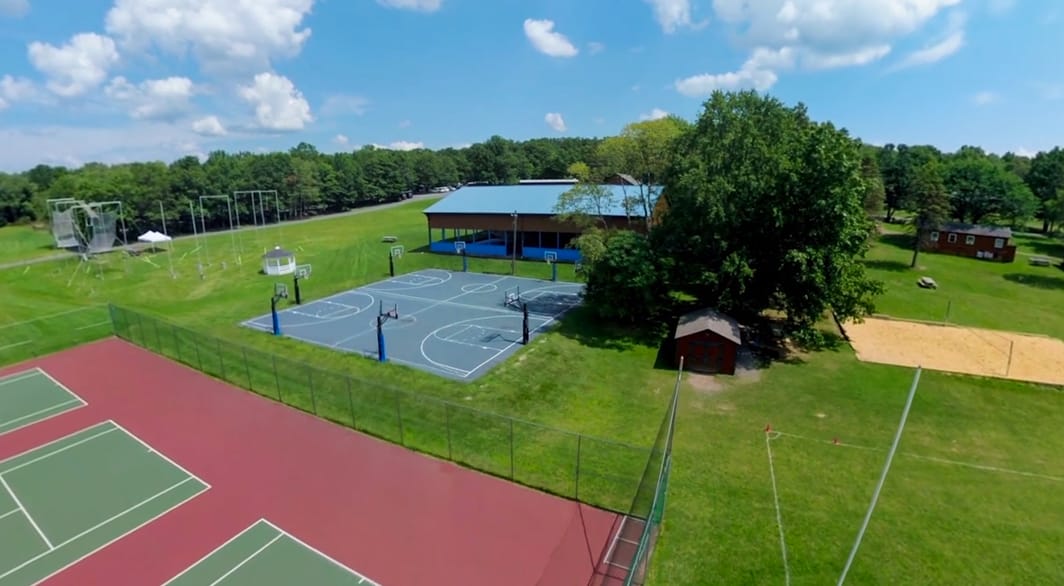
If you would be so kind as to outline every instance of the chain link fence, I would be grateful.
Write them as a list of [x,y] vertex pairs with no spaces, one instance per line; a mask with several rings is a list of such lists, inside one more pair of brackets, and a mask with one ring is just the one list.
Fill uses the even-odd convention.
[[112,305],[109,309],[115,335],[134,344],[187,365],[199,371],[290,406],[379,438],[537,489],[623,514],[630,513],[634,502],[638,502],[649,460],[656,457],[650,449],[561,430],[393,387],[381,383],[331,371],[184,328],[138,312]]

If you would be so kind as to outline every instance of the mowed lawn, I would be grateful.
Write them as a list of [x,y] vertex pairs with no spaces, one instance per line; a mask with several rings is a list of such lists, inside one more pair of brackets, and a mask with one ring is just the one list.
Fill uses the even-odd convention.
[[54,240],[51,233],[48,229],[35,229],[29,226],[7,226],[0,229],[0,265],[16,261],[54,255],[61,252],[54,248]]
[[[397,268],[402,272],[428,267],[460,269],[459,259],[415,251],[425,244],[424,202],[416,201],[396,208],[254,232],[210,237],[198,251],[195,239],[176,241],[172,257],[180,278],[170,279],[167,254],[111,259],[86,271],[73,260],[0,271],[0,292],[9,302],[0,322],[0,360],[6,363],[62,342],[100,334],[91,328],[107,314],[98,304],[111,301],[246,345],[366,379],[577,432],[645,445],[652,442],[676,374],[658,364],[658,346],[626,335],[578,309],[557,328],[473,384],[456,383],[401,366],[386,365],[241,328],[239,321],[267,312],[274,279],[259,275],[254,252],[278,244],[297,251],[300,261],[314,264],[314,276],[302,286],[309,300],[387,277],[387,247],[382,235],[397,235],[408,251]],[[784,584],[785,575],[767,454],[772,449],[791,578],[794,584],[834,583],[841,571],[876,482],[911,383],[912,370],[857,362],[849,348],[809,355],[744,376],[708,381],[690,376],[683,389],[666,519],[651,571],[651,584]],[[1053,583],[1064,560],[1064,468],[1055,450],[1064,440],[1064,394],[1046,387],[925,372],[902,444],[848,583],[858,584],[933,583]],[[1060,270],[922,255],[922,263],[943,289],[909,303],[904,296],[923,294],[913,283],[923,272],[872,265],[877,277],[892,276],[880,308],[886,314],[931,319],[933,303],[960,292],[965,282],[1009,307],[1023,301],[1031,331],[1050,334],[1063,328],[1053,310],[1064,293],[1005,279],[1005,273],[1028,271],[1049,276]],[[870,260],[908,261],[905,251],[880,244]],[[509,261],[471,260],[471,271],[509,272]],[[545,264],[521,262],[518,274],[548,277]],[[993,328],[992,303],[969,319]],[[201,281],[195,264],[210,258],[213,266]],[[17,323],[87,306],[91,308],[26,324]],[[785,433],[766,446],[765,425]],[[243,248],[248,262],[236,267],[234,249]],[[560,278],[573,279],[571,267],[563,267]]]
[[[896,317],[953,323],[970,326],[1048,335],[1064,340],[1064,271],[1057,266],[1042,267],[1030,265],[1030,255],[1064,256],[1064,243],[1059,240],[1028,237],[1015,238],[1019,245],[1017,257],[1014,263],[998,263],[948,255],[924,253],[919,255],[917,268],[909,268],[912,255],[910,233],[888,232],[881,237],[868,256],[866,264],[872,276],[886,283],[887,292],[877,301],[877,312]],[[935,290],[921,289],[915,284],[922,275],[932,277],[940,286]]]

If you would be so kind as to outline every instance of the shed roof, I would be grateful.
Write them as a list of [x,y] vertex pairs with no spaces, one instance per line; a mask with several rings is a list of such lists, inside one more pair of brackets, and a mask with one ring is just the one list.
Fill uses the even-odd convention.
[[705,308],[682,315],[679,319],[676,327],[675,340],[705,331],[709,331],[737,344],[741,345],[741,335],[739,323],[734,319],[711,308]]
[[[562,195],[574,187],[569,184],[535,184],[533,185],[499,185],[470,187],[466,186],[451,193],[425,210],[425,214],[510,214],[514,212],[524,215],[542,215],[553,216],[557,214],[554,208]],[[623,217],[627,215],[622,204],[625,197],[638,196],[639,190],[630,186],[604,185],[614,193],[614,205],[605,215]],[[640,210],[633,210],[633,215],[640,215]],[[660,187],[655,187],[656,191],[660,194]]]
[[270,259],[284,258],[293,257],[294,255],[292,252],[281,248],[280,246],[276,246],[274,249],[270,250],[263,255],[263,258]]
[[957,222],[948,222],[941,225],[939,231],[986,236],[997,238],[1012,238],[1012,230],[1007,227],[1001,227],[969,224]]

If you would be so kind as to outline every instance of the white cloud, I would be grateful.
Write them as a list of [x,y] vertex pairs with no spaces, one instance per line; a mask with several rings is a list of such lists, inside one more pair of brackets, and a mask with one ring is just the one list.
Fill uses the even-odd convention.
[[116,0],[106,17],[106,30],[130,53],[141,52],[156,48],[163,52],[179,56],[191,53],[207,72],[242,74],[269,69],[274,59],[298,55],[311,32],[308,28],[301,28],[303,20],[311,11],[314,0]]
[[300,130],[313,120],[308,102],[288,78],[269,72],[256,74],[252,85],[240,87],[239,93],[244,100],[254,105],[258,126],[265,129],[285,131]]
[[675,88],[681,94],[692,97],[706,96],[717,90],[732,91],[742,89],[754,89],[762,92],[772,87],[779,80],[775,70],[793,67],[795,60],[795,51],[791,48],[785,48],[775,51],[759,47],[737,71],[718,74],[702,74],[675,81]]
[[120,76],[111,80],[105,89],[106,95],[117,101],[126,103],[131,117],[135,119],[148,119],[171,120],[190,109],[194,88],[193,82],[185,77],[172,77],[154,80],[148,80],[136,85],[131,84],[126,78]]
[[965,31],[966,17],[964,13],[956,12],[950,15],[945,32],[939,38],[937,42],[927,45],[920,49],[912,52],[891,68],[892,71],[936,63],[958,52],[965,45]]
[[0,127],[0,170],[21,171],[42,163],[77,167],[86,162],[115,163],[121,161],[141,161],[156,160],[171,161],[188,154],[196,154],[197,137],[189,128],[162,122],[141,121],[126,125],[88,126],[53,126],[26,128],[8,126]]
[[545,122],[553,129],[558,132],[565,132],[567,128],[563,116],[559,113],[549,113],[545,115]]
[[668,112],[659,108],[653,108],[650,112],[640,115],[639,119],[642,121],[652,120],[656,120],[664,118],[670,114]]
[[374,143],[366,146],[371,146],[375,148],[380,149],[403,151],[408,151],[426,148],[423,142],[396,141],[385,145]]
[[697,29],[704,27],[709,21],[693,22],[691,0],[644,0],[653,7],[655,18],[665,33],[670,34],[675,32],[682,27]]
[[[750,56],[739,69],[729,72],[705,73],[676,81],[675,88],[689,96],[702,96],[716,89],[753,88],[763,92],[776,84],[782,71],[800,67],[807,70],[819,70],[867,65],[879,61],[891,52],[896,41],[921,29],[944,10],[960,4],[962,0],[774,0],[713,0],[713,7],[719,21],[731,27],[742,45],[750,48]],[[950,32],[960,31],[963,27],[953,24]]]
[[38,99],[38,90],[31,80],[23,78],[16,78],[10,75],[4,75],[0,80],[0,110],[7,108],[13,103],[18,102]]
[[227,130],[216,115],[210,115],[196,120],[192,123],[192,129],[196,134],[204,136],[222,136],[227,134]]
[[361,116],[368,110],[369,100],[363,97],[354,95],[333,95],[326,98],[320,109],[323,116],[339,116],[352,114]]
[[30,10],[30,6],[28,0],[0,0],[0,15],[12,18],[19,18],[27,14]]
[[972,96],[972,101],[977,105],[988,105],[1000,101],[1000,97],[997,93],[989,91],[981,91]]
[[579,52],[566,36],[553,30],[556,23],[550,20],[525,19],[524,24],[524,31],[526,36],[536,50],[549,56],[567,58],[576,56]]
[[603,43],[594,41],[587,44],[589,53],[593,55],[600,53],[605,50],[605,46]]
[[442,7],[443,0],[377,0],[378,4],[386,7],[399,9],[430,13],[438,10]]
[[333,139],[334,143],[341,146],[346,146],[350,144],[349,138],[343,134],[337,134]]
[[67,43],[60,47],[56,47],[48,43],[34,42],[28,46],[28,56],[32,65],[47,77],[46,87],[54,93],[64,97],[79,96],[99,86],[106,78],[108,72],[120,59],[114,42],[111,38],[93,33],[82,33],[73,36]]
[[1038,152],[1034,150],[1023,147],[1019,147],[1013,151],[1013,154],[1022,157],[1032,158],[1038,154]]

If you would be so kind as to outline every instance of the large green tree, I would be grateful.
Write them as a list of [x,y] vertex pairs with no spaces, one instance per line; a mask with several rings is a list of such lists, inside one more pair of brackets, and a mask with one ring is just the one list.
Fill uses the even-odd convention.
[[671,208],[652,233],[675,286],[696,296],[700,302],[751,319],[771,308],[785,313],[789,333],[811,340],[818,336],[815,324],[830,308],[842,320],[868,315],[882,286],[868,277],[860,260],[868,249],[871,224],[862,207],[866,185],[861,176],[861,146],[844,131],[810,119],[804,105],[788,107],[773,98],[749,91],[731,94],[716,92],[705,104],[699,120],[676,142],[676,157],[665,182]]
[[943,171],[945,187],[949,194],[952,206],[952,217],[960,221],[974,223],[1005,222],[1020,224],[1030,218],[1036,210],[1038,202],[1020,177],[1011,171],[1002,159],[989,156],[981,148],[965,146],[956,153],[946,158]]
[[1056,213],[1056,199],[1058,195],[1064,188],[1064,149],[1058,147],[1051,150],[1038,153],[1031,162],[1029,170],[1025,178],[1026,183],[1039,201],[1038,217],[1043,221],[1043,233],[1051,233],[1056,225],[1063,220]]
[[626,125],[619,135],[607,138],[599,145],[598,160],[603,174],[629,174],[639,182],[638,186],[631,187],[631,197],[646,227],[652,223],[655,205],[661,194],[661,183],[671,159],[673,143],[689,127],[689,123],[677,116],[668,116],[660,119],[636,122]]
[[951,211],[950,197],[946,187],[942,165],[937,161],[932,160],[919,167],[914,175],[909,209],[914,215],[913,224],[915,235],[912,258],[910,267],[916,268],[919,252],[929,242],[931,233],[939,228],[942,223],[949,219]]

